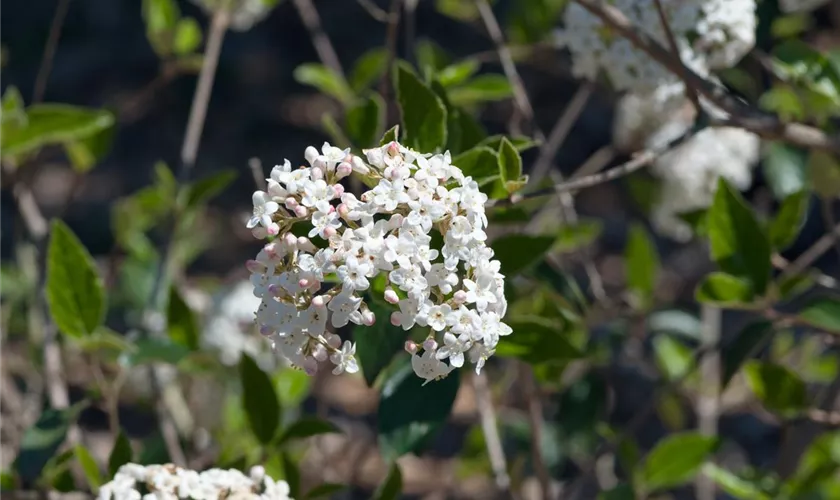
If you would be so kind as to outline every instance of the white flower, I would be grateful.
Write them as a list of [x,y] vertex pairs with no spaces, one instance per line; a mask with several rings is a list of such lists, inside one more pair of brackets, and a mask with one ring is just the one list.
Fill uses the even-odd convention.
[[313,213],[312,220],[313,227],[308,234],[309,238],[312,238],[317,235],[324,239],[329,239],[329,231],[337,229],[341,227],[341,224],[335,212],[331,213],[320,212]]
[[351,315],[359,309],[362,299],[353,295],[351,289],[345,289],[331,300],[327,306],[332,313],[331,323],[334,327],[339,328],[348,324]]
[[326,324],[328,317],[327,306],[317,306],[313,304],[300,314],[298,320],[298,324],[300,328],[304,330],[312,337],[317,338],[325,332]]
[[464,279],[463,282],[467,290],[466,298],[469,303],[475,303],[479,311],[486,309],[488,303],[496,303],[496,298],[495,293],[496,283],[492,276],[486,274],[482,274],[477,277],[475,281],[468,279]]
[[356,348],[355,344],[348,340],[344,342],[341,350],[331,355],[330,360],[336,365],[332,373],[338,375],[346,371],[348,373],[355,373],[359,371],[358,365],[354,356]]
[[314,207],[320,212],[325,213],[329,212],[330,205],[329,201],[333,198],[333,190],[322,178],[311,182],[305,182],[303,186],[304,195],[301,199],[301,204],[307,207]]
[[451,307],[447,304],[442,304],[429,307],[427,311],[424,314],[424,322],[435,331],[441,331],[445,329],[448,322],[451,321],[452,314]]
[[468,350],[471,346],[471,340],[469,335],[463,334],[457,337],[450,332],[446,332],[443,337],[444,341],[444,346],[438,349],[436,353],[436,358],[440,360],[448,358],[451,366],[458,368],[462,367],[464,362],[464,352]]
[[446,364],[437,359],[433,351],[426,350],[421,357],[414,353],[411,361],[414,372],[426,381],[421,385],[426,385],[428,382],[441,379],[448,375],[455,367]]
[[266,228],[272,227],[273,222],[271,217],[279,208],[279,204],[271,200],[268,194],[262,191],[255,191],[252,197],[254,207],[252,216],[247,223],[248,229],[253,228],[259,224]]
[[337,268],[337,274],[343,281],[344,287],[357,290],[366,290],[369,286],[369,282],[366,276],[371,272],[371,266],[365,261],[359,261],[356,257],[350,256],[345,260],[345,264]]

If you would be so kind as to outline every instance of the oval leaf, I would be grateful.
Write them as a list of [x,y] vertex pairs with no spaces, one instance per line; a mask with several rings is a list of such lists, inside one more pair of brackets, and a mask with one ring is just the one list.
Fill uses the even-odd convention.
[[803,409],[807,403],[807,394],[805,384],[801,378],[785,367],[773,363],[754,361],[749,361],[744,367],[747,383],[756,396],[768,410],[787,415]]
[[332,433],[338,433],[341,431],[333,424],[325,420],[314,418],[303,418],[291,424],[288,428],[284,430],[277,442],[278,447],[292,439],[301,439],[321,434]]
[[72,337],[78,338],[92,334],[103,323],[106,306],[103,283],[98,273],[92,257],[67,225],[56,219],[52,225],[52,229],[47,258],[47,273],[46,296],[51,316],[62,333]]
[[770,240],[774,248],[780,251],[785,249],[794,242],[805,220],[810,199],[810,193],[806,191],[800,191],[790,195],[785,198],[780,207],[778,212],[770,224],[769,229]]
[[799,319],[815,327],[834,333],[840,333],[840,297],[820,297],[809,302],[798,314]]
[[495,254],[495,258],[501,262],[501,273],[510,278],[539,262],[555,242],[556,238],[549,236],[532,236],[516,234],[500,237],[491,244]]
[[294,69],[293,76],[297,82],[314,87],[320,91],[335,98],[340,102],[347,103],[351,101],[353,97],[353,93],[343,76],[322,64],[316,63],[305,63]]
[[395,69],[395,85],[399,106],[401,111],[403,142],[406,146],[422,152],[432,152],[445,146],[447,137],[447,114],[444,104],[431,88],[424,83],[404,64],[398,64]]
[[685,483],[695,475],[708,457],[715,449],[718,442],[715,437],[705,436],[695,432],[686,432],[672,435],[660,441],[646,457],[639,476],[641,483],[646,491],[654,491],[668,488]]
[[175,343],[183,346],[193,351],[199,349],[199,331],[196,319],[193,312],[183,299],[179,293],[176,286],[173,285],[170,289],[167,314],[167,327],[169,338]]
[[280,422],[281,411],[278,399],[271,380],[267,374],[263,372],[250,356],[243,354],[240,360],[239,369],[242,385],[242,404],[247,416],[249,423],[254,434],[261,443],[267,444],[274,438]]
[[638,300],[640,307],[645,308],[651,304],[659,270],[659,258],[656,248],[647,231],[641,225],[632,225],[625,250],[625,265],[628,287]]
[[395,500],[399,498],[402,490],[402,478],[401,471],[397,463],[393,463],[384,481],[377,488],[372,497],[372,500]]
[[747,281],[738,277],[728,274],[720,272],[712,272],[705,277],[696,290],[695,297],[698,302],[733,307],[749,303],[753,300],[754,296],[751,284]]
[[98,466],[95,460],[88,450],[82,444],[77,444],[74,448],[74,453],[77,460],[81,466],[91,490],[95,492],[101,486],[102,482],[100,471]]
[[357,146],[361,148],[367,148],[374,147],[378,138],[382,133],[382,129],[384,122],[385,105],[383,100],[377,93],[372,95],[359,101],[350,107],[345,114],[346,128],[347,134],[350,140]]
[[129,441],[125,433],[121,431],[119,434],[109,455],[108,462],[108,467],[109,477],[113,477],[120,467],[133,461],[133,451]]
[[85,139],[113,126],[114,122],[114,115],[109,111],[91,109],[63,104],[35,104],[26,109],[27,121],[26,126],[12,127],[4,127],[2,137],[2,156],[14,156],[31,152],[49,144],[58,144]]
[[723,347],[721,355],[723,364],[721,387],[725,388],[734,375],[738,372],[745,361],[756,354],[758,349],[771,337],[774,331],[772,323],[768,321],[759,321],[748,326],[741,331],[735,338],[735,339]]
[[379,375],[391,362],[395,354],[401,350],[408,335],[402,328],[392,325],[389,320],[391,310],[376,300],[368,300],[367,302],[371,310],[379,320],[371,327],[355,328],[354,333],[354,338],[356,342],[356,355],[368,386],[372,386]]

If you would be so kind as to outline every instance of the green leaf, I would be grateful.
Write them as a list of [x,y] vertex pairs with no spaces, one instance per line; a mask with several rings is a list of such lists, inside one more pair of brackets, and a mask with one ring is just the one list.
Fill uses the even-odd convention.
[[460,105],[471,105],[484,102],[501,100],[509,98],[512,94],[512,88],[506,77],[500,74],[485,74],[475,78],[465,84],[451,89],[448,93],[448,97],[453,104]]
[[2,97],[2,114],[0,117],[5,134],[6,127],[19,127],[26,126],[28,120],[23,99],[17,87],[10,85],[7,88]]
[[174,343],[179,344],[193,351],[199,349],[199,329],[194,313],[186,303],[179,293],[177,287],[173,284],[170,289],[167,316],[167,328],[169,337]]
[[349,486],[335,483],[324,483],[313,488],[303,496],[306,500],[324,497],[328,497],[333,498],[339,492],[348,488]]
[[43,411],[33,426],[25,430],[22,438],[18,455],[15,461],[18,474],[24,482],[31,483],[38,479],[50,459],[54,457],[65,440],[69,428],[76,416],[75,409],[56,410],[52,408]]
[[781,142],[771,142],[764,150],[762,166],[764,175],[776,199],[782,200],[795,193],[802,191],[807,188],[808,180],[806,164],[808,158],[806,152],[800,149]]
[[345,80],[343,76],[322,64],[316,63],[304,63],[296,68],[293,73],[295,80],[302,84],[314,87],[320,91],[333,97],[343,104],[347,104],[351,102],[353,98],[353,92]]
[[388,53],[385,48],[376,48],[367,52],[357,59],[351,72],[349,78],[351,88],[356,92],[361,92],[367,88],[384,74],[386,70]]
[[142,16],[146,26],[146,34],[155,52],[160,56],[166,56],[170,54],[172,49],[172,37],[178,21],[180,17],[180,11],[175,0],[143,0],[142,9]]
[[676,486],[684,483],[693,478],[710,454],[714,452],[718,442],[715,437],[705,436],[695,432],[686,432],[671,435],[660,441],[648,455],[639,471],[639,478],[645,490],[651,492]]
[[825,330],[832,333],[840,333],[840,297],[832,296],[823,296],[812,300],[800,310],[797,318],[814,327]]
[[64,143],[64,147],[74,169],[78,173],[85,173],[92,169],[110,150],[115,134],[115,127],[108,127],[88,137],[78,140]]
[[704,473],[710,478],[726,493],[740,500],[770,500],[770,496],[766,495],[758,485],[751,481],[744,479],[713,463],[709,463],[704,466]]
[[706,276],[696,289],[695,296],[696,300],[702,303],[714,304],[729,307],[735,307],[748,304],[754,299],[754,294],[751,283],[739,277],[720,272],[712,272]]
[[602,221],[595,219],[582,219],[574,224],[565,224],[559,229],[557,239],[552,247],[552,251],[561,252],[574,252],[590,245],[600,236],[603,230],[603,225]]
[[668,335],[656,335],[653,340],[653,344],[656,362],[659,368],[669,380],[677,380],[686,375],[694,364],[692,351],[688,346]]
[[298,407],[303,401],[308,394],[311,386],[312,378],[304,372],[300,370],[287,369],[279,371],[273,378],[278,397],[281,407]]
[[354,329],[354,338],[356,342],[356,355],[360,365],[367,385],[372,386],[381,372],[390,364],[395,354],[403,349],[404,343],[408,336],[408,332],[397,326],[392,325],[389,320],[392,309],[382,304],[377,300],[367,300],[368,306],[378,319],[373,326]]
[[108,462],[108,467],[109,477],[113,477],[121,466],[131,462],[133,459],[133,453],[130,442],[124,432],[121,431],[119,434],[109,455]]
[[131,349],[120,357],[120,364],[127,367],[138,366],[150,363],[165,363],[175,365],[185,358],[191,353],[190,349],[181,344],[175,343],[167,338],[163,339],[153,338],[141,338],[135,342]]
[[516,149],[513,145],[507,138],[503,138],[498,151],[499,163],[499,174],[502,181],[506,186],[509,181],[517,181],[522,175],[522,161],[521,157]]
[[432,40],[425,38],[418,40],[415,44],[415,54],[418,67],[423,75],[434,75],[445,68],[452,62],[450,57],[443,48]]
[[263,372],[250,356],[243,354],[240,360],[239,369],[242,385],[242,404],[246,412],[250,426],[254,434],[261,443],[266,444],[272,441],[280,423],[281,411],[278,399],[271,380],[267,374]]
[[765,292],[770,279],[771,265],[771,250],[768,238],[752,210],[738,193],[725,180],[721,179],[712,205],[707,213],[707,223],[712,256],[724,272],[750,279],[755,293],[760,295]]
[[640,225],[633,225],[630,230],[625,251],[625,270],[629,291],[634,294],[641,308],[645,309],[652,304],[653,297],[660,266],[659,257],[656,248],[647,231]]
[[104,110],[96,110],[63,104],[37,104],[30,106],[27,110],[27,125],[20,127],[11,127],[4,124],[2,134],[2,151],[3,157],[13,157],[32,152],[46,145],[78,141],[91,137],[114,125],[114,116],[111,112]]
[[442,427],[451,411],[460,383],[460,370],[455,370],[443,379],[424,384],[424,380],[416,375],[408,362],[392,373],[382,386],[377,418],[380,449],[386,459],[394,459],[408,453],[419,453],[429,440]]
[[454,64],[447,66],[437,74],[437,78],[441,85],[448,87],[461,84],[477,72],[480,66],[480,62],[474,59],[465,59]]
[[[774,85],[760,96],[758,100],[759,107],[764,110],[776,113],[782,120],[789,121],[798,121],[806,118],[806,112],[799,91],[792,86],[784,83],[780,83]],[[771,182],[771,187],[774,187],[774,179],[768,178]],[[767,172],[767,165],[765,165],[765,172]]]
[[[445,149],[449,151],[454,155],[458,155],[466,151],[475,146],[486,137],[486,132],[483,127],[473,115],[466,111],[458,107],[448,106],[447,127],[447,144]],[[499,146],[494,146],[491,151],[497,150]]]
[[510,279],[542,260],[543,256],[553,245],[556,238],[549,236],[532,236],[515,234],[501,237],[495,240],[492,244],[496,259],[501,262],[501,273]]
[[756,354],[759,349],[770,339],[774,332],[773,324],[768,321],[758,321],[747,326],[730,342],[721,349],[722,376],[721,387],[725,389],[732,378],[740,369],[744,362]]
[[400,496],[402,489],[402,475],[398,464],[395,461],[391,466],[385,480],[377,488],[373,495],[371,500],[397,500]]
[[399,135],[399,125],[395,125],[389,129],[384,133],[380,142],[380,146],[383,146],[392,142],[398,141]]
[[77,460],[81,466],[90,487],[91,491],[96,492],[102,484],[102,480],[99,468],[95,460],[88,450],[82,444],[77,444],[74,448],[74,453]]
[[281,456],[283,467],[285,481],[289,484],[289,494],[290,498],[300,498],[301,479],[299,468],[288,453],[283,453]]
[[317,435],[329,433],[339,433],[341,432],[335,425],[328,421],[312,417],[308,418],[302,418],[294,422],[282,432],[276,443],[276,447],[280,447],[284,444],[293,439],[302,439]]
[[510,43],[521,44],[531,44],[545,41],[558,23],[560,15],[568,3],[568,0],[529,0],[525,1],[514,2],[508,15],[508,25],[506,31],[510,39]]
[[514,357],[532,364],[566,362],[583,357],[581,350],[571,343],[568,336],[569,330],[566,326],[558,322],[540,320],[536,319],[507,319],[506,321],[513,330],[514,334],[506,338],[496,347],[496,355],[503,357]]
[[446,128],[447,120],[447,112],[440,98],[404,64],[397,64],[395,70],[395,85],[397,93],[397,98],[401,112],[404,139],[403,144],[418,151],[431,152],[443,147],[446,143],[447,132]]
[[347,134],[352,143],[362,148],[370,148],[375,146],[377,140],[381,135],[385,117],[385,104],[383,100],[379,95],[374,93],[349,107],[345,115],[346,127]]
[[470,176],[475,180],[485,179],[497,175],[499,167],[499,161],[495,152],[489,148],[485,147],[475,147],[455,156],[452,160],[452,165],[456,166],[462,170],[464,176]]
[[513,144],[520,153],[530,149],[539,145],[539,143],[533,139],[522,136],[514,136],[494,135],[486,138],[478,144],[482,146],[486,146],[495,151],[501,147],[502,140],[506,139]]
[[795,240],[805,220],[810,200],[810,193],[804,190],[792,194],[786,197],[782,203],[776,215],[771,222],[769,228],[769,237],[774,249],[779,250],[783,250],[790,246]]
[[186,204],[187,208],[196,208],[223,192],[226,187],[238,177],[236,172],[232,170],[224,170],[205,177],[193,183],[189,188]]
[[51,235],[47,257],[47,271],[46,296],[51,316],[62,333],[72,337],[79,338],[92,334],[103,322],[106,309],[104,287],[93,260],[87,250],[68,227],[59,220],[55,220],[52,225]]
[[744,372],[748,385],[756,396],[768,410],[784,414],[790,414],[803,409],[807,404],[807,394],[805,384],[800,377],[785,367],[777,364],[757,361],[748,361],[744,366]]
[[173,48],[174,53],[181,56],[190,54],[196,51],[202,41],[202,31],[200,26],[194,18],[186,17],[179,20],[175,29]]
[[808,160],[808,170],[812,179],[812,185],[814,190],[819,196],[829,199],[840,195],[840,164],[834,155],[824,151],[815,150],[810,152]]
[[350,141],[334,117],[331,113],[323,113],[321,117],[321,124],[324,130],[330,138],[330,140],[334,146],[341,148],[347,148],[352,146]]
[[622,483],[606,491],[602,492],[597,496],[598,500],[635,500],[636,498],[634,491],[630,485]]

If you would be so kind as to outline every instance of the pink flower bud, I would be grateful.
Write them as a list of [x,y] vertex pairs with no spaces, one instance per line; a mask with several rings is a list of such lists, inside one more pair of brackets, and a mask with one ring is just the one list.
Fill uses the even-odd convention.
[[344,194],[345,190],[344,186],[341,184],[337,184],[333,185],[334,196],[332,197],[336,198],[339,198]]
[[325,339],[327,343],[330,347],[334,349],[338,349],[341,345],[341,338],[337,335],[329,332],[324,334]]
[[336,168],[336,175],[337,179],[341,179],[347,177],[352,173],[353,169],[352,164],[345,162],[341,162]]
[[318,295],[320,296],[315,296],[312,300],[312,305],[316,307],[322,307],[326,304],[324,300],[324,296],[322,295]]
[[390,218],[389,223],[389,225],[393,228],[399,227],[402,223],[405,217],[401,214],[395,214]]
[[346,204],[342,203],[338,206],[337,210],[339,214],[342,218],[346,218],[350,210],[348,206]]
[[362,323],[366,326],[373,326],[375,323],[376,319],[375,315],[372,311],[368,310],[362,312]]
[[316,165],[310,171],[310,175],[313,180],[324,180],[324,174],[325,166],[323,162],[319,160],[316,160]]
[[332,205],[330,205],[328,210],[328,214],[335,212],[335,207]]
[[246,263],[246,267],[249,272],[256,273],[261,273],[266,270],[265,266],[261,263],[255,260],[248,260]]
[[395,156],[399,154],[399,147],[396,141],[392,141],[388,146],[388,147],[387,151],[390,155]]
[[312,146],[308,146],[305,150],[304,156],[307,161],[311,165],[320,154],[316,148]]
[[312,356],[307,356],[304,360],[302,368],[308,375],[313,376],[317,373],[318,369],[318,364],[315,358],[311,357]]
[[431,339],[428,339],[423,342],[423,346],[424,350],[431,351],[436,351],[436,350],[438,346],[437,342],[433,339],[429,338]]
[[325,226],[323,233],[326,238],[330,238],[336,234],[336,230],[335,228],[331,226],[327,226],[326,228]]
[[280,228],[278,224],[272,222],[268,227],[266,232],[270,235],[275,236],[280,233]]
[[299,204],[297,200],[293,197],[287,197],[284,204],[289,210],[295,210],[295,209]]
[[413,355],[414,354],[418,351],[418,347],[416,343],[410,340],[405,342],[404,348],[406,352]]
[[298,284],[301,288],[306,289],[310,284],[309,280],[304,278],[303,278],[299,280]]
[[322,362],[327,359],[328,355],[326,348],[321,344],[317,344],[313,350],[312,355],[317,361]]
[[396,311],[392,313],[390,317],[390,321],[393,326],[400,326],[401,324],[401,313]]
[[366,175],[370,173],[370,169],[364,162],[361,158],[357,156],[353,156],[351,160],[352,167],[353,171],[354,171],[362,175]]
[[297,206],[294,210],[295,215],[298,217],[305,217],[308,215],[308,211],[306,207],[302,206]]
[[384,298],[388,303],[392,304],[396,304],[399,302],[399,298],[395,291],[393,289],[389,288],[385,290],[384,294]]
[[457,304],[462,304],[466,301],[467,297],[466,298],[467,294],[462,290],[457,290],[453,295],[453,301]]

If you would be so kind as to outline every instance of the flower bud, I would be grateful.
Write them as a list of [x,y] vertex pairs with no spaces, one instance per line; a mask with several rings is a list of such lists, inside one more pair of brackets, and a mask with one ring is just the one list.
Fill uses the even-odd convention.
[[322,307],[327,303],[324,301],[324,297],[323,295],[319,295],[312,298],[311,304],[316,307]]
[[257,239],[264,239],[266,238],[268,234],[266,229],[261,226],[255,226],[251,231],[252,235]]
[[333,205],[329,205],[329,208],[327,213],[330,214],[334,212],[335,212],[335,207]]
[[364,162],[362,159],[363,158],[353,155],[351,161],[352,170],[362,175],[366,175],[370,173],[370,169]]
[[390,321],[393,326],[400,326],[401,324],[401,313],[396,311],[392,312],[392,313],[390,317]]
[[293,249],[296,247],[297,243],[297,239],[293,233],[289,232],[285,233],[283,237],[283,241],[285,244],[289,249]]
[[284,203],[285,207],[290,210],[295,210],[298,205],[299,207],[299,204],[296,198],[289,196],[291,197],[287,197]]
[[322,161],[318,160],[320,161],[316,161],[317,166],[314,166],[310,171],[311,178],[314,180],[324,180],[324,175],[325,167]]
[[430,338],[423,342],[423,346],[424,350],[431,351],[435,352],[438,346],[437,342],[434,339]]
[[327,359],[328,355],[326,348],[321,344],[317,344],[313,350],[312,355],[317,361],[322,362]]
[[335,175],[338,180],[342,179],[348,176],[352,173],[353,169],[352,165],[346,161],[338,164],[335,171]]
[[303,278],[298,281],[298,284],[301,288],[306,289],[310,284],[309,280],[305,278]]
[[405,351],[412,355],[417,353],[418,349],[418,347],[416,343],[410,340],[406,341],[404,347]]
[[305,150],[304,156],[307,161],[312,165],[315,160],[320,154],[316,148],[312,146],[308,146]]
[[263,336],[269,336],[273,335],[274,331],[273,330],[270,326],[266,325],[261,325],[259,329],[259,333]]
[[297,248],[301,250],[313,253],[317,251],[317,249],[308,238],[304,236],[301,236],[296,239]]
[[262,483],[265,477],[265,470],[263,466],[258,465],[251,468],[249,472],[250,479],[255,483]]
[[346,218],[349,213],[350,209],[349,208],[346,204],[342,203],[338,206],[337,210],[341,218]]
[[305,217],[308,215],[308,211],[306,207],[302,206],[297,206],[294,210],[295,215],[298,217]]
[[384,294],[384,298],[388,303],[392,304],[396,304],[399,302],[399,298],[395,291],[393,289],[389,288],[385,290]]
[[387,151],[391,156],[395,156],[399,155],[399,147],[396,141],[392,141],[387,147]]
[[249,272],[254,273],[262,273],[266,270],[265,266],[261,263],[255,260],[248,260],[246,263],[246,267]]
[[330,238],[336,234],[336,230],[333,226],[328,226],[324,228],[324,235],[326,238]]
[[280,229],[279,225],[273,222],[268,226],[266,230],[268,234],[268,235],[275,236],[279,234],[280,230]]
[[310,356],[308,356],[304,359],[302,367],[307,374],[308,375],[313,376],[317,373],[318,369],[318,364],[316,359]]
[[330,347],[334,349],[338,349],[341,345],[341,339],[338,335],[328,332],[324,334],[325,340]]
[[340,198],[343,194],[345,191],[345,189],[343,185],[339,183],[332,185],[334,193],[333,198]]
[[466,292],[462,290],[457,290],[453,295],[453,301],[458,305],[462,304],[467,301],[466,300]]

